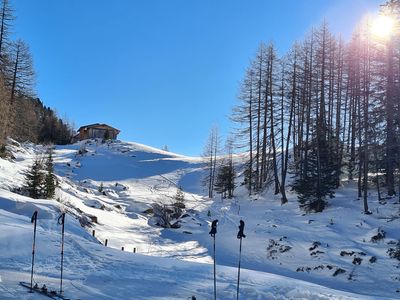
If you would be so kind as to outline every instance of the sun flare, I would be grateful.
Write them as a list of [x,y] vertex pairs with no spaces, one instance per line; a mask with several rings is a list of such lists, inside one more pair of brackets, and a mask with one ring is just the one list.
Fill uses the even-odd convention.
[[385,39],[390,37],[393,31],[394,27],[394,22],[393,18],[390,17],[385,15],[380,15],[374,20],[372,24],[371,31],[373,35],[381,38],[385,38]]

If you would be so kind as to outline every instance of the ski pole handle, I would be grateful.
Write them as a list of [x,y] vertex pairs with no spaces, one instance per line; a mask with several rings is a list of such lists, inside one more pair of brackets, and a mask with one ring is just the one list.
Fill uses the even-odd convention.
[[247,236],[244,233],[244,228],[245,224],[243,220],[240,220],[239,231],[237,235],[237,238],[240,239],[244,238]]
[[212,220],[211,229],[209,233],[212,236],[210,237],[215,237],[215,236],[217,232],[217,225],[218,221],[217,219],[213,221]]

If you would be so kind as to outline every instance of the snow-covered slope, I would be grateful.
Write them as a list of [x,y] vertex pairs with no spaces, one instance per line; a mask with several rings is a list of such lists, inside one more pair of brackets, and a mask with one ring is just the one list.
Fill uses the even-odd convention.
[[[305,214],[299,210],[294,195],[290,195],[289,203],[281,207],[279,199],[267,193],[257,199],[247,197],[243,188],[238,188],[235,199],[213,201],[205,197],[200,183],[202,174],[202,160],[170,153],[135,143],[119,142],[104,144],[94,141],[57,147],[54,153],[56,171],[60,183],[56,200],[33,200],[10,191],[23,185],[23,174],[32,163],[36,154],[43,151],[42,147],[28,144],[20,146],[15,143],[10,148],[16,159],[12,161],[0,159],[0,299],[41,299],[38,295],[28,294],[17,282],[29,280],[31,256],[32,228],[30,217],[35,209],[39,210],[37,252],[35,280],[56,289],[58,284],[60,253],[60,226],[56,223],[60,210],[67,211],[65,258],[65,291],[72,299],[187,299],[193,295],[200,299],[211,299],[213,291],[212,240],[208,234],[210,220],[219,219],[217,241],[218,299],[232,299],[236,297],[236,284],[238,252],[237,227],[241,218],[246,222],[242,261],[241,299],[395,299],[400,297],[399,261],[389,258],[387,250],[395,247],[399,237],[399,208],[394,199],[387,199],[385,205],[371,200],[372,215],[361,214],[361,202],[355,198],[356,193],[350,183],[339,190],[336,198],[330,201],[331,205],[322,214]],[[186,215],[178,229],[165,229],[155,226],[148,211],[153,203],[172,203],[178,185],[185,191]],[[385,238],[374,243],[371,239],[378,231],[385,232]],[[93,221],[90,226],[81,227],[80,222],[85,219]],[[103,246],[107,238],[108,247]]]

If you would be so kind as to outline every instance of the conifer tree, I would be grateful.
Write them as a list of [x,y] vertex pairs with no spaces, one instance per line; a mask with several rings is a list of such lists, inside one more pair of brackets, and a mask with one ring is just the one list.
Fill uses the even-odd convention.
[[103,193],[104,187],[103,182],[102,181],[99,187],[98,186],[98,191],[99,193]]
[[300,207],[309,212],[320,212],[326,207],[326,196],[333,197],[337,182],[337,179],[340,175],[340,167],[338,166],[339,156],[338,149],[335,138],[328,140],[320,135],[315,134],[309,144],[307,169],[303,170],[302,177],[298,176],[292,188],[298,193]]
[[51,148],[48,153],[48,156],[45,164],[46,172],[44,180],[44,195],[46,199],[50,199],[54,197],[55,193],[56,185],[56,178],[54,174],[54,167]]
[[26,173],[25,178],[25,187],[28,193],[29,197],[36,199],[41,198],[43,195],[43,181],[42,162],[40,159],[36,158],[30,170]]
[[185,196],[183,191],[181,187],[178,187],[176,193],[175,197],[174,197],[177,202],[182,203],[184,202]]
[[214,188],[217,193],[221,194],[222,198],[231,198],[233,197],[233,193],[235,186],[234,179],[235,181],[235,172],[232,164],[227,163],[223,163],[219,168],[217,172],[217,175],[215,184]]
[[235,181],[236,175],[233,163],[232,150],[233,152],[233,141],[230,137],[226,143],[226,147],[227,155],[225,159],[221,161],[221,163],[217,171],[217,173],[214,188],[217,193],[221,194],[221,198],[233,198],[233,192],[235,188]]

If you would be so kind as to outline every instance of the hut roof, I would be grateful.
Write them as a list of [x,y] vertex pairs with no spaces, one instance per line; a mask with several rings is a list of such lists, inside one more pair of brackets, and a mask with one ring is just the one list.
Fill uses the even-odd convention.
[[78,129],[78,133],[79,132],[83,130],[86,130],[90,128],[98,129],[111,130],[117,131],[117,133],[120,133],[120,130],[112,127],[106,124],[94,123],[96,124],[93,124],[82,126]]

